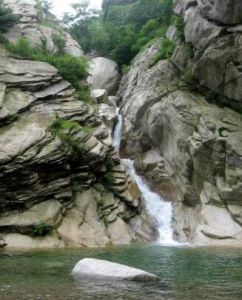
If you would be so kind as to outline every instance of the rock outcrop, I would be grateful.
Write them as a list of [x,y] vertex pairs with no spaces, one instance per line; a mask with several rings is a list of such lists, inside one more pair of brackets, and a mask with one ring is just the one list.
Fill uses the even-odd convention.
[[3,0],[4,4],[11,8],[15,15],[19,16],[19,21],[13,27],[9,29],[5,36],[9,42],[14,43],[18,42],[19,39],[23,38],[27,38],[30,42],[33,47],[45,47],[48,51],[56,53],[59,49],[58,40],[63,44],[63,51],[68,54],[75,56],[82,56],[83,54],[82,50],[78,43],[71,36],[65,28],[56,18],[55,16],[49,13],[42,8],[40,2],[33,0]]
[[90,66],[89,71],[90,75],[87,79],[87,81],[91,86],[94,90],[97,89],[102,89],[107,90],[108,93],[111,94],[115,92],[118,86],[119,81],[120,77],[119,73],[118,66],[115,62],[109,59],[102,57],[98,57],[93,59],[90,61]]
[[242,41],[241,36],[241,20],[238,16],[239,10],[241,15],[241,1],[235,1],[222,1],[191,1],[181,0],[174,3],[175,12],[184,18],[185,42],[174,38],[174,29],[172,36],[178,46],[169,60],[161,60],[154,65],[154,59],[162,46],[159,40],[137,56],[128,75],[123,78],[119,92],[121,98],[124,121],[124,129],[121,153],[134,159],[136,167],[148,180],[152,187],[173,203],[174,217],[173,224],[175,237],[178,241],[209,245],[231,245],[242,246],[242,117],[240,113],[242,97],[241,66]]
[[[1,193],[0,210],[0,230],[1,236],[9,246],[28,247],[42,246],[102,246],[112,243],[126,243],[138,240],[149,239],[151,232],[145,216],[142,211],[138,190],[130,179],[125,170],[120,164],[113,150],[111,137],[108,129],[99,117],[94,106],[87,105],[78,99],[74,90],[69,83],[61,78],[55,68],[45,63],[39,62],[17,60],[7,57],[0,57],[1,104],[0,117],[0,142],[1,146],[0,155],[1,182],[0,189]],[[63,120],[78,122],[84,128],[79,130],[73,129],[65,133],[71,135],[76,145],[82,146],[81,151],[52,133],[50,129],[56,119],[56,115]],[[140,232],[136,233],[129,222],[140,222]],[[85,131],[86,126],[91,129]],[[142,237],[142,226],[144,230]]]
[[87,259],[83,259],[76,264],[71,274],[75,277],[99,279],[114,280],[121,280],[142,281],[156,281],[160,279],[157,276],[139,269],[120,264],[107,261],[89,258],[85,258]]
[[[92,247],[152,240],[154,232],[142,203],[138,188],[126,172],[112,146],[111,129],[115,120],[115,110],[106,104],[84,103],[72,85],[60,76],[56,68],[44,62],[15,59],[1,45],[0,58],[0,220],[0,247],[37,248],[79,246]],[[16,41],[20,36],[26,36],[34,45],[38,47],[40,22],[37,16],[40,11],[33,6],[33,1],[14,1],[4,1],[14,9],[16,14],[21,14],[20,22],[6,34],[10,41]],[[11,40],[13,33],[18,34]],[[81,55],[80,46],[79,51],[76,55]],[[55,52],[54,47],[48,50]]]
[[220,95],[220,102],[229,104],[236,109],[242,109],[242,89],[242,75],[241,71],[242,59],[242,21],[241,17],[242,11],[242,2],[237,0],[230,1],[226,0],[218,1],[175,1],[175,11],[184,18],[185,26],[184,30],[186,43],[191,43],[194,48],[196,61],[194,74],[201,85]]

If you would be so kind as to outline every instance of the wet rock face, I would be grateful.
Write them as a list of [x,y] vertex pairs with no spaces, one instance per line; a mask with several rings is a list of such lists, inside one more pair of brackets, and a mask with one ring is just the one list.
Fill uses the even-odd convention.
[[[151,186],[173,203],[174,218],[173,223],[175,238],[181,241],[188,241],[195,244],[216,245],[242,245],[241,201],[242,197],[242,166],[241,162],[242,152],[242,119],[241,114],[221,104],[218,95],[226,97],[227,104],[236,103],[237,110],[241,106],[240,57],[241,51],[239,25],[226,26],[205,18],[203,11],[205,3],[213,3],[217,5],[215,1],[176,1],[175,11],[183,16],[185,20],[185,37],[193,46],[181,42],[178,46],[170,60],[161,60],[150,68],[153,58],[159,50],[160,43],[155,43],[137,56],[128,75],[123,78],[119,91],[122,103],[122,111],[124,118],[124,128],[121,153],[134,159],[136,166],[140,172],[146,176]],[[194,78],[189,79],[197,80],[195,89],[184,79],[187,68],[194,67]],[[187,49],[195,55],[189,56]],[[200,87],[206,87],[210,89],[205,91]],[[226,35],[222,35],[221,31],[226,30]]]
[[48,51],[56,53],[58,50],[58,46],[55,42],[55,37],[57,36],[64,41],[65,45],[64,50],[65,53],[75,56],[82,56],[83,54],[82,50],[78,43],[74,40],[66,30],[55,17],[55,16],[48,14],[39,7],[36,1],[32,0],[27,1],[23,0],[4,0],[4,4],[11,8],[14,14],[20,17],[18,23],[8,30],[5,36],[9,42],[16,43],[20,39],[24,37],[28,39],[33,47],[45,47]]

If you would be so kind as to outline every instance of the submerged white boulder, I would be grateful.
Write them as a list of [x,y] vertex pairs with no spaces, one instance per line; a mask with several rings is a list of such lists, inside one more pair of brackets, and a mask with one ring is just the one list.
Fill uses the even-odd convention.
[[103,260],[89,258],[85,258],[78,262],[75,266],[71,274],[76,277],[83,277],[105,279],[105,278],[119,280],[145,281],[150,280],[159,280],[158,277],[150,273],[143,271],[139,269],[120,264],[107,261]]

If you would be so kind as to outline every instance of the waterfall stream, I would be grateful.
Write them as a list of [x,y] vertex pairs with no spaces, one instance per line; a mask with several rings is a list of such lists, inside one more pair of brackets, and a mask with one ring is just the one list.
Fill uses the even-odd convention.
[[[177,244],[173,239],[172,220],[172,207],[171,203],[164,201],[161,196],[151,191],[149,187],[143,178],[137,174],[134,165],[133,161],[129,159],[121,159],[122,163],[126,166],[127,170],[131,176],[137,184],[141,192],[147,210],[149,214],[153,219],[157,228],[159,236],[157,240],[158,243],[166,245]],[[123,121],[122,116],[119,112],[119,110],[117,107],[117,123],[114,131],[113,138],[113,145],[118,154],[119,151],[122,133]]]

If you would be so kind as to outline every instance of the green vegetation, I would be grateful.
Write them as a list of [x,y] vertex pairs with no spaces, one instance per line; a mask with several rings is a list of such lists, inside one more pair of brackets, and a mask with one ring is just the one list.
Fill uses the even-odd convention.
[[88,127],[81,126],[77,121],[67,120],[62,119],[57,116],[56,120],[55,120],[50,129],[51,132],[57,136],[63,141],[67,143],[69,145],[74,148],[78,151],[82,153],[86,151],[85,143],[84,143],[77,137],[75,137],[76,133],[77,135],[79,131],[89,134],[92,132],[92,128]]
[[176,34],[177,38],[181,40],[183,42],[185,41],[184,28],[184,22],[182,17],[175,15],[173,15],[172,18],[172,24],[177,28],[177,32]]
[[64,50],[66,45],[66,41],[65,40],[61,35],[56,33],[57,34],[54,34],[52,38],[55,45],[57,49],[57,54],[62,55],[64,54]]
[[18,21],[19,18],[13,14],[11,9],[7,8],[3,5],[3,0],[0,0],[0,33],[4,33],[5,32]]
[[194,75],[194,66],[192,65],[188,66],[184,69],[184,70],[181,76],[181,78],[187,85],[191,87],[193,85],[194,85],[195,80]]
[[172,55],[175,49],[176,45],[174,42],[169,40],[170,39],[164,38],[163,38],[161,42],[161,47],[160,49],[153,58],[149,66],[150,67],[154,66],[159,60],[164,59],[169,59]]
[[106,169],[106,171],[103,177],[104,181],[103,184],[108,188],[110,188],[113,184],[115,180],[114,176],[113,175],[113,169],[116,164],[114,159],[110,156],[107,156],[104,162]]
[[[87,60],[83,57],[75,57],[68,54],[55,54],[51,53],[46,50],[46,41],[42,41],[43,45],[42,49],[32,47],[29,41],[25,38],[21,38],[16,44],[7,44],[6,47],[14,56],[18,58],[22,58],[30,60],[46,62],[52,65],[57,68],[61,76],[71,83],[76,90],[80,100],[88,102],[90,101],[89,91],[87,87],[82,86],[80,82],[87,74],[87,69],[88,65]],[[59,45],[60,53],[63,49],[64,43],[60,39],[56,37],[56,41]]]
[[52,17],[54,17],[51,13],[52,3],[51,1],[43,0],[35,0],[36,4],[36,7],[38,12],[38,16],[40,20],[45,19],[43,18],[48,19]]
[[172,0],[146,0],[130,1],[130,4],[112,4],[104,5],[102,13],[94,10],[88,10],[88,1],[84,0],[79,3],[74,5],[75,15],[66,14],[63,21],[68,25],[73,36],[78,40],[85,52],[96,50],[99,54],[117,61],[120,66],[125,65],[129,65],[134,56],[151,40],[157,37],[162,37],[171,21],[172,13]]
[[81,79],[87,75],[87,61],[83,58],[79,58],[72,56],[68,54],[58,55],[47,52],[45,49],[35,48],[31,46],[29,41],[25,38],[21,38],[16,44],[9,44],[7,47],[10,52],[16,56],[22,58],[36,61],[40,61],[49,63],[58,69],[60,75],[70,82],[74,87],[78,89],[80,84],[79,83]]
[[53,226],[49,225],[45,223],[40,223],[40,224],[35,226],[32,230],[31,232],[31,236],[36,237],[41,237],[45,236],[49,234],[53,231]]

